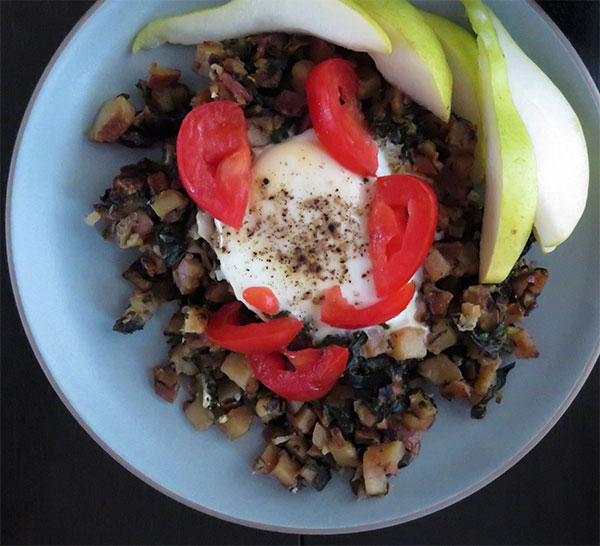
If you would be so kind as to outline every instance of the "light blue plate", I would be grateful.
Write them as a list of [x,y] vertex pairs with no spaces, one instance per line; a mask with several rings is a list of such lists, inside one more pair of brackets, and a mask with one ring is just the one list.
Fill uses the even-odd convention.
[[[131,56],[129,50],[134,32],[153,17],[197,8],[201,2],[152,1],[138,2],[112,0],[96,5],[69,35],[53,59],[35,91],[21,129],[11,169],[7,215],[9,262],[17,301],[29,340],[50,382],[81,425],[111,455],[132,472],[166,494],[194,508],[231,521],[272,530],[312,533],[352,532],[401,523],[441,509],[476,491],[512,466],[538,442],[563,413],[585,381],[599,353],[598,160],[599,96],[585,68],[559,30],[531,4],[517,2],[493,2],[492,7],[514,38],[563,91],[579,115],[586,134],[591,160],[591,188],[587,211],[571,239],[539,262],[550,269],[550,282],[540,300],[540,308],[527,323],[542,353],[538,360],[520,362],[510,376],[501,406],[492,405],[483,421],[470,420],[466,406],[440,401],[440,414],[433,429],[425,436],[421,455],[393,480],[389,496],[357,503],[347,484],[349,476],[337,477],[321,494],[309,489],[292,496],[272,479],[250,476],[250,465],[261,446],[258,423],[250,434],[232,443],[215,430],[196,434],[183,418],[179,403],[171,406],[153,395],[148,370],[165,359],[167,350],[161,331],[167,311],[140,333],[126,337],[111,331],[113,321],[124,308],[130,288],[119,275],[135,256],[103,241],[97,229],[88,227],[81,221],[122,164],[138,161],[143,152],[89,143],[83,136],[102,101],[125,90],[135,96],[134,81],[144,77],[152,60],[184,69],[184,80],[194,89],[202,84],[190,71],[193,48],[169,46]],[[461,5],[444,1],[427,3],[427,8],[466,24]]]

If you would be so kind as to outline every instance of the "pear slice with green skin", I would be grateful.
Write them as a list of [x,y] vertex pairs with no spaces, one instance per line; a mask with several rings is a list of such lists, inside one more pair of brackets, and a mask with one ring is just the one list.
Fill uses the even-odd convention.
[[519,47],[494,15],[489,15],[497,34],[500,46],[505,56],[510,87],[515,105],[529,133],[536,156],[538,190],[537,207],[534,223],[534,233],[543,253],[551,252],[572,233],[584,211],[587,199],[589,179],[589,162],[584,133],[576,114],[562,93],[546,75]]
[[486,185],[482,232],[480,246],[480,263],[479,280],[484,283],[499,283],[505,279],[518,259],[531,233],[536,210],[537,192],[536,158],[529,134],[512,99],[506,63],[488,8],[478,0],[462,0],[477,37],[479,52],[479,66],[481,90],[484,107],[484,127],[486,142]]
[[391,55],[372,51],[371,56],[385,79],[444,121],[448,121],[451,110],[452,86],[452,74],[441,45],[433,30],[426,23],[420,11],[405,0],[355,0],[359,5],[374,18],[388,35],[392,43]]
[[473,166],[471,172],[471,178],[474,183],[479,183],[484,179],[485,159],[485,144],[483,130],[483,108],[479,83],[478,50],[476,39],[468,31],[445,18],[425,11],[421,11],[426,22],[437,36],[444,50],[448,64],[451,70],[453,83],[452,92],[452,110],[458,115],[468,120],[476,127],[478,139]]
[[165,43],[192,45],[208,41],[217,41],[229,38],[243,37],[253,34],[273,31],[314,35],[328,41],[355,51],[374,51],[384,54],[391,52],[391,44],[387,35],[375,21],[362,9],[351,0],[264,0],[233,0],[218,7],[199,10],[182,15],[160,18],[149,23],[136,35],[132,47],[133,53],[145,48],[157,47]]

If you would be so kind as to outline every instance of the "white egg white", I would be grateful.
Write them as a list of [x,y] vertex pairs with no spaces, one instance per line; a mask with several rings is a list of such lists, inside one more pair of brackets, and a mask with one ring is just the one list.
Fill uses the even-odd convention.
[[[213,245],[220,262],[222,276],[231,284],[237,298],[262,317],[267,318],[244,300],[243,293],[246,288],[258,286],[271,288],[280,303],[280,309],[310,324],[317,340],[329,334],[342,332],[322,323],[320,319],[320,298],[324,290],[339,284],[344,298],[358,306],[367,306],[377,301],[368,251],[367,220],[375,179],[362,177],[344,168],[324,150],[312,129],[279,144],[270,146],[257,156],[253,165],[253,184],[247,212],[241,230],[236,230],[217,221]],[[407,308],[397,317],[388,322],[391,331],[408,326],[424,326],[416,321],[416,291],[415,296]],[[391,173],[384,155],[380,152],[378,176]],[[420,284],[420,274],[414,280]]]

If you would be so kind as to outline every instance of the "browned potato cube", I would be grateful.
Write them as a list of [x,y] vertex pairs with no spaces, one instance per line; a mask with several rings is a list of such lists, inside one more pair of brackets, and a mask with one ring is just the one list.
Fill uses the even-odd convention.
[[261,455],[257,459],[254,464],[252,470],[253,473],[262,474],[270,474],[278,461],[282,450],[270,443],[269,443]]
[[454,381],[458,381],[462,379],[462,373],[458,367],[449,357],[442,353],[441,354],[428,358],[420,362],[418,368],[419,374],[427,379],[436,385],[448,383]]
[[249,430],[253,416],[254,415],[252,409],[247,406],[242,406],[231,410],[226,414],[224,422],[219,421],[218,424],[219,429],[231,440],[235,440],[246,433]]
[[246,357],[244,354],[231,352],[227,356],[221,366],[221,371],[242,389],[250,394],[254,394],[258,387],[258,381],[255,377]]
[[399,440],[387,443],[374,445],[368,447],[363,457],[363,474],[365,485],[367,495],[385,495],[388,489],[386,475],[396,475],[398,470],[398,465],[404,454],[404,445]]
[[128,100],[124,96],[120,95],[109,100],[103,103],[95,120],[87,135],[89,140],[97,142],[114,142],[129,128],[135,116],[135,109]]
[[207,310],[199,306],[194,305],[190,306],[185,306],[181,309],[184,316],[184,322],[181,328],[180,332],[184,334],[201,334],[205,333],[208,323],[209,315]]
[[397,360],[418,359],[423,358],[427,355],[427,350],[425,342],[426,330],[422,328],[414,327],[406,327],[390,333],[389,338],[392,347],[391,356]]
[[213,423],[214,418],[209,409],[204,407],[200,398],[196,398],[194,401],[187,403],[184,407],[184,413],[186,417],[196,430],[201,431],[207,430]]
[[150,66],[149,71],[148,86],[155,89],[175,86],[178,82],[181,72],[180,70],[161,66],[153,62]]
[[281,451],[279,459],[270,473],[277,478],[281,484],[290,489],[296,488],[298,483],[298,474],[301,468],[299,464],[290,457],[286,451]]
[[357,467],[359,464],[358,454],[353,444],[344,438],[339,429],[335,428],[331,430],[331,437],[327,445],[330,452],[333,456],[337,464],[344,467]]

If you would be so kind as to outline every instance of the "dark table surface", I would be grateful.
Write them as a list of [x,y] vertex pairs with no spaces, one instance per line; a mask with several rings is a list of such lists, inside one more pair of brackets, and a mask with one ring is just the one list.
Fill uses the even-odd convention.
[[[483,544],[599,544],[599,383],[597,366],[573,404],[552,431],[516,466],[479,492],[442,511],[404,525],[366,533],[332,536],[297,536],[253,530],[206,516],[165,497],[129,473],[94,443],[63,406],[43,374],[29,346],[16,311],[8,277],[3,244],[2,272],[1,479],[1,544]],[[47,62],[70,29],[93,3],[88,1],[0,1],[1,34],[1,168],[2,192],[4,197],[12,147],[26,104]],[[599,63],[599,1],[545,1],[540,3],[575,46],[597,83]]]

